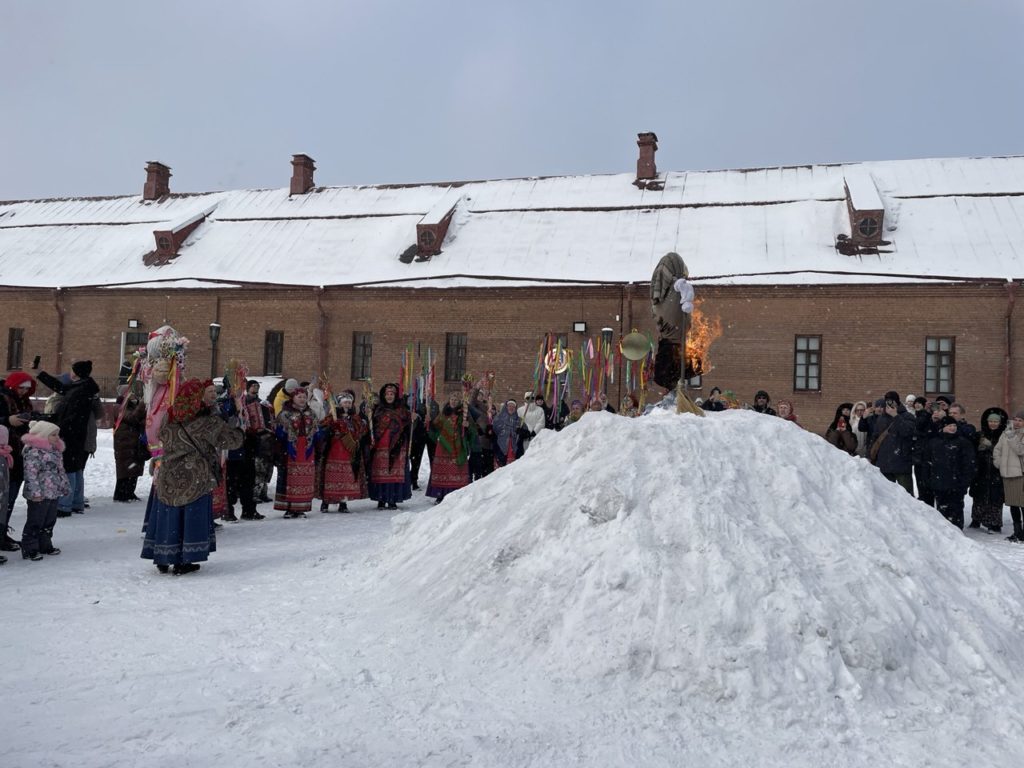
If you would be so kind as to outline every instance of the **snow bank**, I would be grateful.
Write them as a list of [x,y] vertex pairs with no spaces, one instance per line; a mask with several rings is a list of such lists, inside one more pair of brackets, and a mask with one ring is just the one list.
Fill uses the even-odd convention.
[[[1004,566],[861,459],[854,459],[788,422],[747,412],[732,411],[701,418],[659,412],[638,420],[593,412],[568,430],[540,435],[524,459],[447,499],[428,513],[396,517],[396,533],[379,563],[387,591],[409,613],[426,613],[451,633],[467,658],[491,669],[535,668],[552,679],[627,691],[633,703],[646,698],[706,713],[723,705],[783,728],[806,719],[830,723],[838,742],[874,717],[891,729],[920,731],[941,725],[953,732],[989,727],[996,735],[1020,721],[1009,703],[1022,700],[1014,672],[1023,668],[1024,593]],[[945,721],[968,706],[961,729]]]

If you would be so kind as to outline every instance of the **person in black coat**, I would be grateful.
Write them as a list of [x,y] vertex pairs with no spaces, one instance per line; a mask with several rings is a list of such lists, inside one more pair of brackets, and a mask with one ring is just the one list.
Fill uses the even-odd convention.
[[924,458],[925,450],[929,442],[941,429],[941,421],[944,417],[944,412],[936,403],[929,407],[924,397],[918,397],[915,401],[914,407],[915,425],[915,435],[912,450],[912,459],[914,476],[917,486],[917,498],[930,506],[935,506],[934,493],[928,485],[928,471]]
[[89,429],[89,420],[93,413],[93,399],[99,392],[98,386],[91,376],[92,362],[87,360],[73,362],[70,384],[65,384],[55,377],[43,371],[38,372],[37,380],[64,397],[53,418],[60,428],[61,437],[64,442],[63,464],[71,487],[69,494],[58,500],[57,511],[58,516],[84,512],[84,469],[88,455],[86,445]]
[[975,434],[972,442],[976,453],[976,474],[970,489],[970,495],[972,499],[971,528],[979,528],[984,525],[990,532],[1001,532],[1004,500],[1003,482],[998,469],[993,463],[993,451],[1008,423],[1008,415],[1001,407],[990,407],[983,412],[980,429]]
[[960,529],[964,528],[964,497],[975,476],[975,451],[969,440],[958,434],[958,421],[950,415],[943,418],[941,431],[930,440],[925,450],[925,461],[928,468],[929,484],[935,495],[937,508],[944,517]]
[[708,398],[701,404],[701,408],[705,411],[712,412],[717,412],[726,410],[727,406],[721,397],[721,392],[720,388],[716,386],[711,389]]
[[907,411],[897,391],[888,391],[882,401],[882,411],[862,422],[859,428],[869,433],[869,457],[874,454],[872,461],[887,479],[900,485],[913,496],[913,484],[912,465],[913,444],[916,433],[916,421],[914,415]]

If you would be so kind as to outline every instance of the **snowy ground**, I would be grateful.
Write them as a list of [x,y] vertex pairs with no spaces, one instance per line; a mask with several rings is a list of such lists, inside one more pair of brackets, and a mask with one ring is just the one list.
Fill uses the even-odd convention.
[[[875,472],[789,423],[732,411],[703,419],[662,414],[634,421],[597,413],[559,434],[544,433],[524,459],[434,507],[417,491],[405,514],[379,512],[369,500],[352,505],[356,513],[283,521],[264,505],[267,521],[224,526],[211,561],[193,576],[162,575],[138,557],[143,504],[115,505],[109,431],[87,473],[88,513],[58,521],[55,541],[64,554],[34,564],[14,556],[0,571],[0,691],[0,763],[4,768],[132,766],[870,766],[1018,766],[1024,758],[1024,590],[1024,548],[973,530],[965,537]],[[25,516],[22,500],[11,522],[19,532]]]

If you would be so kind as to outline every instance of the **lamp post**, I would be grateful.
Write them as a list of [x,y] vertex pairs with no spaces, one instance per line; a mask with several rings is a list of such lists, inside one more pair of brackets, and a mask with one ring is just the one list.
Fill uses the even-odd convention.
[[217,344],[221,329],[221,324],[212,321],[209,326],[209,334],[211,342],[211,379],[215,379],[217,374]]

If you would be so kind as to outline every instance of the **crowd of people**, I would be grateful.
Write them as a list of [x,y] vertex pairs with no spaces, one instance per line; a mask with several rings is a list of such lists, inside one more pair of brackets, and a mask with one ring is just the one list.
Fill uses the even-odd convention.
[[[829,444],[852,455],[862,457],[878,468],[882,475],[927,505],[934,507],[949,521],[963,530],[965,523],[965,499],[971,498],[970,528],[1002,533],[1003,505],[1009,506],[1013,529],[1008,541],[1024,543],[1024,408],[1011,417],[998,405],[986,408],[977,427],[968,422],[966,405],[942,394],[932,400],[911,394],[902,399],[897,391],[888,391],[883,398],[844,402],[837,406],[833,419],[822,434]],[[714,388],[701,405],[706,411],[719,411],[737,407],[750,407],[756,411],[800,424],[791,401],[780,401],[774,409],[766,390],[756,392],[753,406],[740,405],[732,394]]]
[[[549,405],[541,392],[526,391],[521,404],[512,398],[497,404],[481,386],[451,391],[442,404],[405,397],[395,382],[359,399],[349,388],[336,395],[303,381],[283,378],[263,399],[257,380],[184,380],[182,350],[187,341],[170,330],[156,337],[139,381],[120,386],[113,440],[116,471],[115,502],[135,502],[137,483],[148,465],[154,480],[146,506],[142,555],[162,572],[193,573],[216,547],[216,529],[226,522],[264,520],[257,506],[265,502],[287,519],[305,518],[319,499],[319,512],[350,512],[349,503],[369,499],[380,509],[396,510],[416,492],[424,454],[430,461],[426,495],[440,504],[447,495],[521,458],[540,431],[569,428],[589,411],[616,411],[604,395]],[[830,445],[875,464],[883,475],[963,529],[965,496],[972,498],[970,527],[1001,532],[1003,504],[1010,505],[1014,542],[1024,542],[1024,409],[1010,419],[1001,407],[986,408],[977,429],[968,422],[964,405],[949,398],[900,397],[892,390],[883,399],[842,402],[822,436]],[[83,512],[87,505],[83,467],[95,450],[95,430],[102,410],[89,361],[80,361],[63,377],[15,371],[0,383],[0,511],[4,515],[0,548],[34,562],[61,553],[52,540],[57,518]],[[773,406],[766,390],[758,390],[750,406],[716,387],[696,403],[708,413],[740,407],[800,424],[792,402],[783,400]],[[20,491],[29,507],[20,543],[10,535],[8,520]],[[41,412],[32,408],[37,380],[54,391]],[[619,403],[621,416],[638,417],[643,409],[631,393]]]

